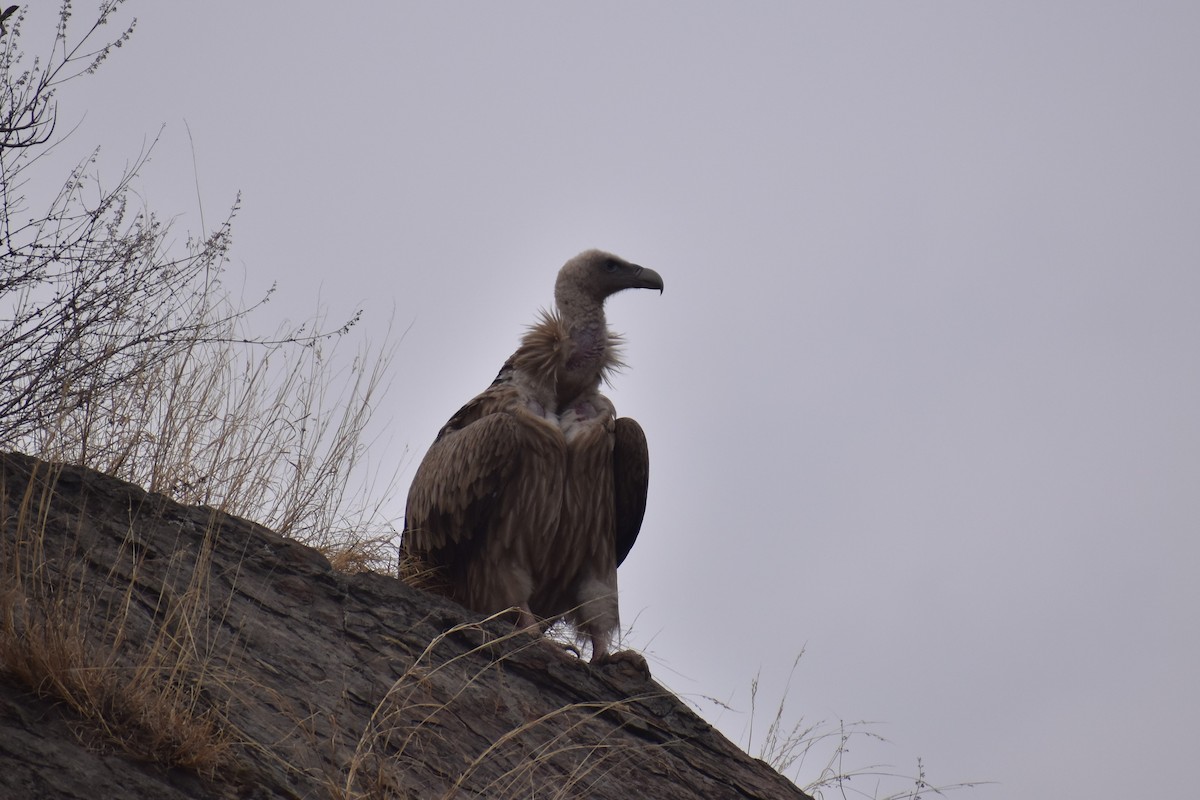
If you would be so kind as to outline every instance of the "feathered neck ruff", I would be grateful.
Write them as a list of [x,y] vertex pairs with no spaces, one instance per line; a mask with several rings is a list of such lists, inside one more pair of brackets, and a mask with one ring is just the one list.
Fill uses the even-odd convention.
[[553,385],[560,409],[584,391],[596,391],[601,381],[611,384],[611,374],[626,366],[621,359],[622,336],[607,329],[602,316],[598,323],[572,329],[558,311],[541,310],[539,321],[529,327],[512,359],[514,368],[533,378],[536,383],[544,386]]

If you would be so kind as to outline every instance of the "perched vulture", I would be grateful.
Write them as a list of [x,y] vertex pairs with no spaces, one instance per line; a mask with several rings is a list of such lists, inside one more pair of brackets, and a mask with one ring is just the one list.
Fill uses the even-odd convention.
[[648,450],[643,430],[633,419],[617,417],[612,402],[600,392],[600,385],[619,366],[618,336],[608,330],[604,313],[605,298],[626,288],[664,289],[658,273],[594,249],[570,259],[559,271],[555,287],[555,309],[532,325],[490,386],[460,409],[441,430],[418,468],[408,494],[401,555],[433,570],[433,586],[470,608],[487,614],[517,607],[520,627],[546,626],[564,616],[592,643],[592,662],[608,661],[611,638],[619,628],[616,570],[630,551],[642,525],[648,486]]

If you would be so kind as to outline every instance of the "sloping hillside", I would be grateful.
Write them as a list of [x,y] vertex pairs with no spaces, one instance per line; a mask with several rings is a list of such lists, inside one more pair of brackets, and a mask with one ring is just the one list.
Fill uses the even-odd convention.
[[657,683],[618,668],[595,669],[547,642],[514,633],[505,621],[480,621],[462,608],[383,575],[336,573],[318,552],[250,523],[202,508],[185,507],[85,469],[52,467],[23,455],[0,455],[0,797],[133,798],[757,798],[773,800],[808,797],[767,765],[746,755]]

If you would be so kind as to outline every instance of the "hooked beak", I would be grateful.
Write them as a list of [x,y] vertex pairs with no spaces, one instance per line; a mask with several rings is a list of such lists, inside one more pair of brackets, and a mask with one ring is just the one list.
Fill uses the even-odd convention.
[[664,283],[662,277],[655,271],[646,267],[636,266],[633,281],[631,284],[631,288],[639,288],[656,289],[662,294],[664,287]]

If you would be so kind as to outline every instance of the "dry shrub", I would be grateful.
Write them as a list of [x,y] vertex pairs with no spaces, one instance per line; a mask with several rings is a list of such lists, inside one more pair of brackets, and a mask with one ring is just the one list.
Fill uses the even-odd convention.
[[[387,387],[393,347],[390,332],[379,347],[362,346],[349,355],[339,345],[362,313],[329,325],[323,313],[265,335],[253,331],[255,315],[271,294],[247,305],[235,299],[223,283],[238,204],[214,229],[177,244],[174,227],[140,205],[132,186],[156,145],[146,148],[109,187],[100,179],[99,152],[93,151],[64,176],[40,182],[38,172],[53,163],[45,157],[64,143],[51,140],[57,108],[52,99],[56,86],[93,71],[132,34],[132,24],[113,41],[95,45],[99,29],[113,22],[122,2],[102,2],[90,27],[74,36],[71,3],[62,3],[50,58],[27,60],[19,47],[24,10],[11,19],[0,43],[0,313],[0,447],[96,469],[187,503],[213,506],[325,549],[353,568],[393,568],[383,544],[395,531],[382,502],[391,495],[396,474],[381,476],[365,458],[372,414]],[[32,212],[30,196],[57,184],[44,210]]]

